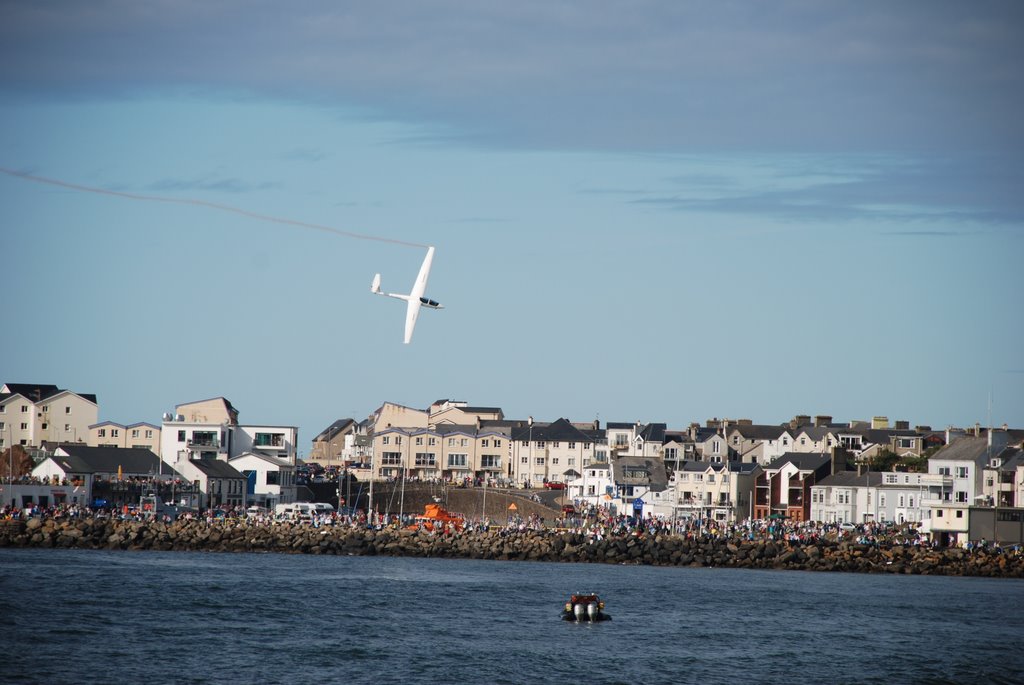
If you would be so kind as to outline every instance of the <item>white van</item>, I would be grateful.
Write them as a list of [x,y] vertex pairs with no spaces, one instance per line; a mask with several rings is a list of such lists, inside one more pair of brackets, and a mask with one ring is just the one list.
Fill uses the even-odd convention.
[[282,517],[296,519],[309,519],[317,512],[315,504],[307,502],[282,503],[275,506],[275,515]]

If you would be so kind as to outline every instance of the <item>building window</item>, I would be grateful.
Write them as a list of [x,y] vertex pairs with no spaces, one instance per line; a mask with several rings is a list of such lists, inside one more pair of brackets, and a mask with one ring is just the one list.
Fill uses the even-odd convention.
[[[427,466],[432,467],[436,465],[436,457],[434,453],[428,453],[421,452],[415,454],[415,466],[420,467],[425,467]],[[455,454],[450,456],[456,456]]]
[[529,442],[528,440],[524,440],[522,441],[521,442],[521,446],[525,447],[529,446]]
[[150,439],[153,437],[153,431],[151,430],[146,430],[145,433],[145,438]]
[[66,432],[71,430],[70,424],[64,424],[64,431]]
[[453,454],[448,454],[448,468],[465,468],[467,464],[467,454],[463,453]]
[[537,449],[544,449],[546,445],[546,441],[537,441]]
[[502,440],[496,439],[494,441],[494,447],[497,448],[501,447],[501,441]]
[[28,411],[28,405],[21,405],[21,413],[27,413]]
[[537,457],[535,460],[535,464],[539,466],[540,466],[544,465],[545,461],[545,457]]
[[119,437],[119,429],[111,429],[111,437]]
[[938,470],[938,474],[941,475],[945,476],[949,476],[951,475],[951,471],[950,467],[939,467]]
[[42,408],[42,412],[44,413],[48,413],[49,409],[49,405],[44,405]]
[[97,433],[97,437],[101,438],[105,438],[106,436],[106,430],[101,428],[102,429],[98,429]]
[[957,510],[956,513],[956,518],[963,518],[963,510]]
[[501,459],[500,455],[481,455],[481,467],[485,469],[501,469]]
[[253,445],[256,447],[272,447],[279,448],[284,446],[284,434],[278,433],[258,433],[255,434]]
[[960,503],[965,503],[968,501],[967,492],[965,491],[956,491],[955,496],[955,502]]
[[528,457],[524,456],[521,459],[521,463],[524,464],[528,464]]
[[383,436],[381,440],[383,446],[384,445],[389,445],[390,443],[390,436]]
[[956,478],[965,478],[969,477],[969,468],[965,466],[961,466],[956,468]]
[[428,446],[435,446],[436,444],[436,438],[432,437],[428,437]]
[[384,452],[382,455],[382,465],[401,465],[401,453],[397,452]]
[[489,443],[489,439],[482,439],[481,442],[481,447],[483,448],[487,448],[490,446]]
[[28,424],[26,423],[21,423],[20,425],[20,429],[23,430],[27,430],[28,426]]
[[65,409],[65,414],[70,414],[71,412],[71,408],[70,406],[66,406]]
[[139,436],[139,430],[135,429],[134,428],[131,432],[131,437],[134,438],[138,438]]
[[557,457],[553,457],[552,459],[552,463],[553,465],[557,465],[559,462],[559,458]]
[[415,445],[420,446],[424,445],[423,444],[423,438],[419,436],[415,438]]
[[42,430],[46,430],[48,427],[48,423],[43,422],[41,426]]

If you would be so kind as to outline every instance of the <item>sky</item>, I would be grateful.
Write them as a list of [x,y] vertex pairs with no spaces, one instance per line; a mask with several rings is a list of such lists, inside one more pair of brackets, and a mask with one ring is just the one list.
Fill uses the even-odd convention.
[[[0,245],[6,295],[0,321],[0,381],[50,384],[98,396],[100,420],[156,422],[177,404],[224,395],[246,423],[298,425],[302,444],[339,417],[364,417],[386,400],[421,408],[442,397],[502,408],[508,418],[664,422],[674,429],[717,416],[780,424],[798,413],[861,421],[879,415],[920,425],[1024,424],[1024,126],[1024,7],[1015,2],[428,2],[276,2],[100,0],[96,2],[0,2]],[[377,271],[387,291],[408,293],[425,251],[401,242],[437,247],[427,294],[446,309],[422,312],[411,345],[403,345],[404,304],[368,292]]]

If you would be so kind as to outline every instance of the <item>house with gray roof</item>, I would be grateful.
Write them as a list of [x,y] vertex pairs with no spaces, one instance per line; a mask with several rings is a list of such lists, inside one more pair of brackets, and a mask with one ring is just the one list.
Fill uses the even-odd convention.
[[797,521],[805,521],[811,519],[811,487],[829,475],[846,470],[846,452],[835,450],[831,453],[810,453],[788,452],[767,465],[756,480],[753,508],[755,518],[762,519],[772,516],[783,517]]
[[664,461],[658,458],[641,456],[614,456],[610,462],[611,476],[615,490],[616,503],[622,513],[643,516],[651,514],[667,515],[671,513],[672,503]]
[[933,477],[925,504],[930,513],[929,529],[933,539],[944,545],[953,545],[965,543],[969,530],[969,508],[984,502],[985,498],[982,485],[983,473],[995,451],[987,437],[958,437],[931,456],[928,461],[928,474]]
[[541,487],[549,481],[565,483],[570,472],[578,473],[594,460],[595,446],[592,437],[563,417],[551,423],[528,421],[526,425],[511,430],[512,462],[511,476],[514,481],[528,487]]

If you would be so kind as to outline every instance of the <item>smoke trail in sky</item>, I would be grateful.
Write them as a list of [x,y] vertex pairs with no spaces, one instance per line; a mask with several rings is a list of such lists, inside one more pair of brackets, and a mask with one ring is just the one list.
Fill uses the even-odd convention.
[[428,245],[395,239],[347,231],[328,226],[257,213],[238,208],[197,199],[154,196],[116,191],[76,184],[0,167],[0,172],[18,178],[79,191],[112,196],[134,200],[199,206],[237,214],[258,220],[321,231],[355,239],[375,241],[427,249]]

